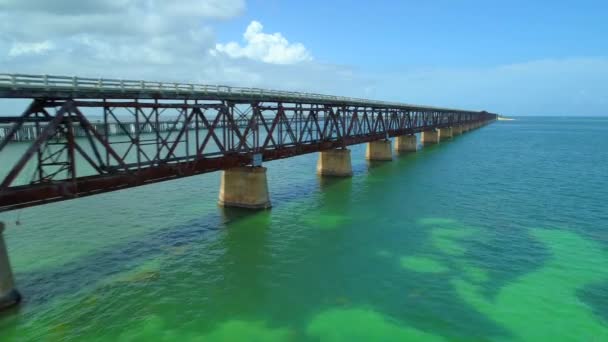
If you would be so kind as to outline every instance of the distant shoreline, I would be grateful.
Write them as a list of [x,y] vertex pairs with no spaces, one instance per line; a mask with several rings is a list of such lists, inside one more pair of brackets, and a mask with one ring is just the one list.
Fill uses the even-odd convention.
[[516,119],[503,117],[498,117],[498,119],[496,120],[501,121],[513,121]]

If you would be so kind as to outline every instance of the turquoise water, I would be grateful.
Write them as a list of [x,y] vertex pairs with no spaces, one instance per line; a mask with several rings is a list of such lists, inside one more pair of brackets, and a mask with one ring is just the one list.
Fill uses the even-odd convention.
[[266,163],[273,209],[260,212],[221,209],[216,205],[220,174],[215,173],[1,214],[0,219],[8,224],[6,236],[17,283],[26,300],[19,308],[0,316],[0,341],[392,341],[417,340],[440,341],[607,341],[608,333],[608,118],[520,118],[493,124],[415,153],[396,157],[393,162],[366,163],[363,145],[352,147],[354,177],[347,179],[321,179],[315,175],[316,154]]

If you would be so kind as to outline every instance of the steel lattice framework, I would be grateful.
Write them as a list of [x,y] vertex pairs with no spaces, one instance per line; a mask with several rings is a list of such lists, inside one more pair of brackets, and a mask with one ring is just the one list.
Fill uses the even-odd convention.
[[[14,147],[10,140],[25,125],[35,125],[35,139],[22,147],[11,166],[1,165],[9,171],[0,178],[0,211],[9,210],[117,190],[249,164],[258,156],[267,161],[410,134],[437,128],[494,120],[497,115],[485,112],[457,110],[309,94],[251,90],[247,88],[229,88],[225,91],[218,88],[214,91],[185,91],[188,87],[176,84],[157,87],[136,80],[138,88],[125,88],[126,81],[108,81],[62,77],[34,76],[0,75],[0,98],[31,98],[31,103],[20,117],[5,117],[0,120],[11,125],[7,134],[0,143],[0,160],[8,160],[9,150]],[[103,85],[104,81],[108,84],[122,84],[122,90]],[[172,126],[162,131],[158,128],[169,120]]]

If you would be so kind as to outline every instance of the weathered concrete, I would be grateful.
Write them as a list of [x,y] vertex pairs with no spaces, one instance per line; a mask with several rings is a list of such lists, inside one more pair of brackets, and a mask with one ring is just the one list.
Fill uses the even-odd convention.
[[440,140],[443,140],[453,138],[452,127],[445,127],[439,129]]
[[433,129],[431,130],[422,132],[422,136],[421,140],[423,144],[435,144],[440,142],[440,135],[438,130]]
[[416,135],[411,134],[413,135],[408,135],[400,136],[396,137],[395,142],[395,151],[399,153],[408,152],[416,152],[417,150],[417,139]]
[[462,125],[457,125],[452,127],[452,132],[453,136],[457,136],[462,134],[463,132],[463,130]]
[[255,209],[263,209],[271,207],[269,196],[265,167],[238,167],[222,171],[219,199],[219,205],[227,207],[235,207]]
[[377,141],[372,141],[367,144],[366,153],[366,159],[374,161],[388,161],[392,160],[392,156],[391,141],[389,140],[379,140]]
[[8,255],[8,253],[4,239],[3,234],[5,227],[4,223],[0,221],[0,310],[6,309],[19,303],[21,299],[21,296],[15,288],[14,280]]
[[352,176],[351,151],[348,149],[334,149],[332,150],[324,151],[320,152],[317,165],[317,173],[322,176],[328,176],[347,177]]

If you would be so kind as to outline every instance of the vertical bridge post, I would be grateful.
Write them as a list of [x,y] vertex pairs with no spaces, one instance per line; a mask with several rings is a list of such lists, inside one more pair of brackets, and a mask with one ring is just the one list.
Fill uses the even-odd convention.
[[463,129],[462,125],[456,125],[452,127],[452,135],[455,136],[461,135],[463,133]]
[[226,207],[235,207],[253,209],[264,209],[272,207],[270,201],[265,167],[244,166],[229,169],[222,171],[219,198],[219,205]]
[[453,137],[453,131],[452,127],[444,127],[439,129],[440,140],[444,140],[449,139]]
[[367,143],[366,154],[366,159],[372,161],[390,161],[393,159],[391,145],[391,141],[387,139],[383,140],[372,141]]
[[5,241],[3,235],[5,227],[4,223],[0,221],[0,310],[6,309],[19,303],[21,299],[21,296],[15,288],[14,280],[9,259]]
[[320,152],[317,167],[317,173],[321,176],[325,176],[348,177],[352,176],[351,150],[344,148],[334,149]]
[[436,144],[440,142],[440,134],[438,130],[434,129],[429,129],[431,130],[423,131],[422,134],[422,139],[421,139],[423,144]]
[[409,135],[397,136],[395,140],[395,151],[398,153],[412,152],[416,152],[417,150],[417,138],[415,134],[413,134]]

